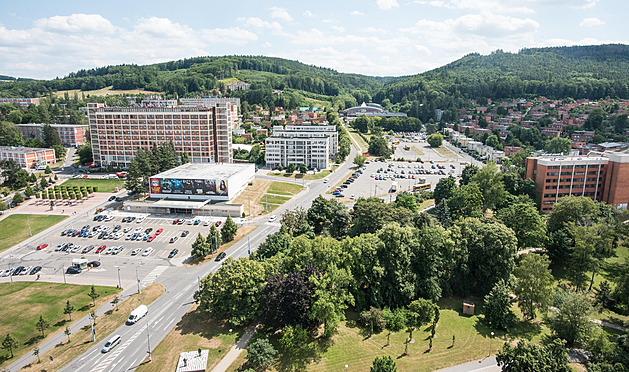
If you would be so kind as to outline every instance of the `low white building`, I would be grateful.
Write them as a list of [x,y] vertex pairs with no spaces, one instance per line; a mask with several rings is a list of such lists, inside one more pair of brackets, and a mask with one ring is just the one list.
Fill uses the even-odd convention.
[[323,169],[329,169],[329,159],[333,158],[338,152],[338,134],[334,125],[288,125],[284,127],[275,125],[272,136],[267,138],[265,142],[265,148],[266,162],[269,167],[274,168],[280,166],[285,167],[291,164],[297,165],[304,164],[310,168]]

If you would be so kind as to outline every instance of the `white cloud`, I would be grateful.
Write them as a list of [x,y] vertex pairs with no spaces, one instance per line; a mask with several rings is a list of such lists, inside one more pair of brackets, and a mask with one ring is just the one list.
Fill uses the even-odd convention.
[[472,10],[489,11],[495,13],[516,13],[520,14],[527,13],[534,13],[534,10],[522,5],[526,0],[521,1],[511,0],[432,0],[430,1],[416,0],[412,3],[423,5],[428,5],[434,7],[458,10]]
[[317,16],[310,11],[311,10],[307,10],[303,12],[302,15],[308,17],[315,17]]
[[255,41],[258,39],[257,35],[249,31],[235,27],[229,28],[223,28],[209,29],[201,30],[200,34],[203,36],[203,40],[214,43],[231,43],[241,45],[245,44],[251,41]]
[[584,18],[580,24],[579,25],[583,27],[591,27],[603,25],[606,23],[597,18]]
[[140,19],[139,23],[134,28],[137,32],[148,34],[155,37],[174,38],[188,38],[192,31],[192,29],[178,23],[174,23],[168,18],[151,17],[144,19]]
[[397,0],[376,0],[377,7],[383,10],[389,10],[393,8],[398,7],[399,5]]
[[350,14],[352,16],[362,16],[365,14],[357,10],[353,10],[355,11],[351,11]]
[[332,26],[331,28],[336,31],[340,32],[344,32],[345,30],[345,28],[341,26]]
[[110,34],[114,32],[115,28],[110,21],[98,14],[73,14],[69,16],[55,16],[47,18],[42,18],[35,21],[35,26],[47,30],[73,33],[96,32]]
[[262,46],[262,47],[267,48],[273,47],[271,46],[273,45],[269,42],[265,42]]
[[242,22],[245,26],[259,28],[265,28],[270,29],[276,31],[281,31],[282,27],[279,23],[274,21],[272,22],[265,21],[257,17],[241,18],[236,19]]
[[366,33],[371,33],[386,34],[387,32],[385,29],[372,27],[371,26],[369,27],[361,28],[360,31]]
[[288,12],[285,8],[273,7],[271,9],[270,7],[271,13],[271,17],[274,18],[289,22],[293,20],[293,18]]
[[550,5],[567,6],[572,8],[585,9],[591,8],[595,6],[601,0],[524,0],[533,3],[539,3],[545,5]]

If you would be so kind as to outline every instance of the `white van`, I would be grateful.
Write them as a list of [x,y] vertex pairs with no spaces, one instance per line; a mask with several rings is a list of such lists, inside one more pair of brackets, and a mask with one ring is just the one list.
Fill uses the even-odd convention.
[[101,351],[102,353],[106,353],[110,351],[114,347],[118,344],[120,343],[121,337],[120,335],[115,335],[107,341]]
[[139,307],[132,311],[126,323],[127,325],[131,325],[135,323],[140,319],[146,315],[148,311],[148,309],[146,305],[140,305]]

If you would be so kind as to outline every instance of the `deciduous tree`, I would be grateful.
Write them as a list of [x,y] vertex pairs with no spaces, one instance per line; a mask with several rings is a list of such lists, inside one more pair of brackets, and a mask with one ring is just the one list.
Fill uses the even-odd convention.
[[516,268],[514,272],[516,279],[516,283],[514,291],[518,298],[518,304],[524,315],[530,319],[534,319],[536,315],[536,310],[545,311],[550,304],[552,296],[553,277],[549,268],[550,262],[546,255],[526,254]]
[[571,372],[572,370],[568,365],[567,354],[564,341],[556,340],[545,346],[535,344],[520,340],[515,347],[508,342],[504,344],[502,349],[496,356],[497,361],[503,372],[544,372],[548,371],[565,372]]
[[511,301],[509,289],[504,280],[501,280],[496,283],[488,295],[485,296],[484,301],[484,308],[485,320],[493,327],[504,330],[508,330],[513,323],[516,317],[511,308]]
[[238,227],[231,217],[232,216],[228,215],[224,224],[224,225],[221,230],[221,240],[224,242],[228,242],[232,241],[237,233],[238,229]]
[[8,333],[2,342],[2,348],[10,352],[10,358],[14,358],[13,350],[17,348],[18,344],[16,340],[12,337],[10,333]]
[[268,339],[264,338],[259,338],[252,342],[246,347],[247,353],[246,360],[254,366],[260,368],[266,368],[272,364],[274,360],[277,353],[276,349],[271,344]]

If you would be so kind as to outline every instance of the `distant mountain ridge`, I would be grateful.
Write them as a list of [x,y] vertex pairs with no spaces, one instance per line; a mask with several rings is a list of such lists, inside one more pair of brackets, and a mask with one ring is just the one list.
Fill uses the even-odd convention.
[[[505,99],[544,96],[551,98],[629,98],[629,46],[620,44],[534,48],[523,49],[516,53],[508,53],[498,50],[486,55],[472,53],[441,67],[417,75],[400,77],[376,77],[357,74],[341,73],[329,68],[318,67],[283,58],[256,56],[197,57],[143,66],[133,65],[108,66],[74,72],[61,79],[5,82],[0,84],[0,96],[44,96],[53,91],[76,89],[87,91],[112,86],[114,90],[139,89],[164,92],[169,97],[195,96],[225,89],[221,80],[235,78],[251,84],[251,90],[233,93],[249,103],[293,107],[308,99],[312,102],[328,102],[342,108],[367,101],[381,103],[393,110],[403,111],[424,121],[434,117],[435,109],[452,110],[465,104],[471,99]],[[274,89],[283,91],[281,96],[272,94]]]

